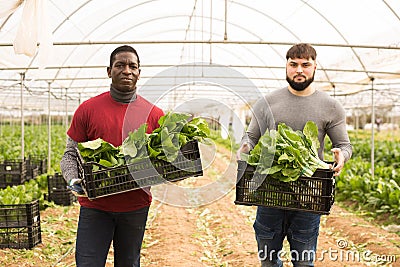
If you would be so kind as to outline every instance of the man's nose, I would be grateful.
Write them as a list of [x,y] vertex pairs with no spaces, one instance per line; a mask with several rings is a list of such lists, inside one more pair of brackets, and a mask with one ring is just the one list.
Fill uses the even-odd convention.
[[131,71],[130,66],[128,65],[124,65],[123,72],[126,73],[130,73]]
[[299,73],[303,72],[303,69],[301,65],[298,65],[296,69],[296,72]]

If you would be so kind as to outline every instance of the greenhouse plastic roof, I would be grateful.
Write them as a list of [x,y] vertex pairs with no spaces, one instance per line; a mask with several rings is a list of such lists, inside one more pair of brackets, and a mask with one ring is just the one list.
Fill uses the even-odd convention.
[[255,0],[251,1],[241,0],[142,0],[128,1],[76,0],[72,1],[58,0],[2,0],[0,6],[0,111],[12,112],[21,109],[43,112],[50,110],[54,112],[73,112],[80,102],[108,89],[110,82],[106,71],[111,51],[119,45],[128,44],[136,48],[139,54],[141,63],[141,78],[138,84],[139,93],[166,109],[180,108],[196,112],[209,108],[216,111],[219,105],[240,106],[253,103],[261,94],[286,86],[285,73],[285,53],[292,44],[300,42],[310,43],[316,47],[318,67],[315,80],[319,88],[339,98],[348,110],[371,107],[371,91],[375,94],[376,106],[388,107],[388,111],[396,110],[400,91],[400,0],[283,0],[277,1]]

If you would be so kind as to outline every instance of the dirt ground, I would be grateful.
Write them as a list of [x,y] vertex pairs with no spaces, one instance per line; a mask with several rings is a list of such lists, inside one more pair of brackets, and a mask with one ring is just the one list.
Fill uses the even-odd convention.
[[[255,212],[255,207],[237,206],[233,204],[234,195],[231,193],[218,201],[207,206],[194,209],[181,208],[165,205],[158,206],[158,215],[152,222],[147,232],[147,240],[151,241],[143,251],[143,266],[235,266],[240,267],[249,266],[258,266],[257,253],[257,247],[252,226]],[[335,205],[329,216],[323,216],[319,240],[317,259],[315,266],[333,267],[352,266],[400,266],[400,237],[394,234],[386,232],[381,228],[354,215]],[[379,256],[383,260],[379,262],[374,258]],[[288,245],[284,244],[287,252]],[[287,262],[285,266],[292,266]]]
[[[234,205],[235,193],[234,187],[235,179],[227,179],[223,177],[235,177],[235,166],[230,164],[232,157],[227,151],[218,149],[215,153],[202,152],[202,159],[205,170],[203,176],[186,179],[173,185],[156,186],[152,188],[154,198],[149,215],[142,252],[141,266],[184,267],[223,266],[248,267],[259,266],[257,255],[257,247],[252,226],[255,216],[256,207],[252,206]],[[400,267],[400,236],[386,231],[372,221],[368,221],[347,211],[336,203],[331,210],[331,214],[322,216],[322,220],[315,266],[319,267],[368,266],[385,266]],[[48,219],[61,209],[47,209],[41,213],[46,229],[42,235],[43,242],[33,252],[37,254],[31,258],[29,263],[24,262],[14,255],[14,259],[5,266],[74,266],[74,253],[73,244],[61,259],[51,264],[44,264],[40,252],[42,248],[63,241],[57,241],[54,234],[69,227],[67,223],[77,224],[79,205],[73,205],[63,217],[71,219],[62,223],[53,223]],[[0,259],[12,256],[9,250],[0,250]],[[113,266],[112,253],[111,249],[106,266]],[[289,259],[285,257],[285,266],[291,266]],[[284,251],[289,252],[288,244],[285,240]]]

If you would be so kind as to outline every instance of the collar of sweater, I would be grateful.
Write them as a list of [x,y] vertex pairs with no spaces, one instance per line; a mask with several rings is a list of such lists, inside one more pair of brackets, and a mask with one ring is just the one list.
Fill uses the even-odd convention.
[[137,97],[136,94],[136,87],[134,90],[126,92],[123,92],[118,90],[112,86],[110,86],[110,94],[113,99],[118,102],[125,103],[129,103],[135,101]]

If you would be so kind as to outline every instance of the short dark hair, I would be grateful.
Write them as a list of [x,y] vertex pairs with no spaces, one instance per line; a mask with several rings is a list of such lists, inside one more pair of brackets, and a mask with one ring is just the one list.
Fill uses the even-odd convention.
[[119,47],[118,47],[111,53],[110,58],[110,69],[112,66],[114,61],[117,54],[123,52],[130,52],[135,54],[138,60],[138,67],[140,67],[140,63],[139,56],[136,50],[132,47],[128,45],[124,45]]
[[310,59],[316,60],[317,55],[316,51],[310,44],[304,43],[300,43],[293,45],[287,52],[286,57],[287,61],[289,58],[295,59],[296,58],[304,59],[307,59],[312,58]]

